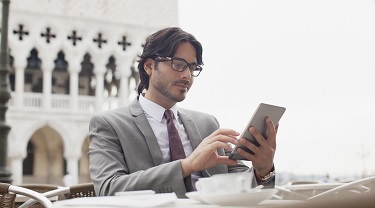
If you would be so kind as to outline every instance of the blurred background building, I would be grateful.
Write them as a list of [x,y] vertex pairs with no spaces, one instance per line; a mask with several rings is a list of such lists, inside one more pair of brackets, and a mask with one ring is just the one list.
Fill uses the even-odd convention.
[[88,159],[88,122],[93,113],[126,105],[135,97],[138,80],[137,69],[135,65],[137,56],[141,51],[147,35],[165,26],[174,26],[178,24],[177,13],[177,1],[173,0],[46,0],[11,0],[9,18],[9,41],[11,70],[10,75],[11,98],[6,119],[11,128],[8,138],[8,162],[14,184],[33,183],[63,184],[63,176],[69,173],[75,183],[89,182]]

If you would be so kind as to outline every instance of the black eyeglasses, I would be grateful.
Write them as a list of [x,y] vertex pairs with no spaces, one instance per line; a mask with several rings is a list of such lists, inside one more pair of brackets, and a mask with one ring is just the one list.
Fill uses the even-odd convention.
[[165,61],[171,61],[171,68],[176,71],[181,72],[185,71],[188,67],[189,68],[191,75],[195,77],[199,76],[199,75],[203,68],[199,65],[195,63],[191,63],[191,64],[184,60],[185,59],[175,57],[171,58],[172,57],[157,57],[153,60],[162,62]]

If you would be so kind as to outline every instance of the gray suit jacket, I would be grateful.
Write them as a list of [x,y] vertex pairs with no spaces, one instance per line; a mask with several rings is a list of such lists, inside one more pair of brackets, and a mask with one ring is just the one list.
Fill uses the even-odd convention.
[[[147,190],[153,190],[158,193],[175,192],[178,197],[184,197],[187,190],[184,183],[180,162],[176,161],[165,163],[159,145],[151,127],[137,99],[135,99],[129,106],[101,113],[92,117],[89,126],[90,130],[89,134],[90,144],[89,152],[90,168],[90,172],[95,188],[97,195],[113,195],[117,192],[124,191]],[[214,116],[207,114],[179,108],[178,113],[184,126],[194,150],[203,139],[219,128],[219,124]],[[221,173],[245,171],[250,171],[249,167],[240,164],[236,166],[218,165],[206,171],[202,171],[202,177]],[[220,155],[226,154],[223,149],[217,149]]]

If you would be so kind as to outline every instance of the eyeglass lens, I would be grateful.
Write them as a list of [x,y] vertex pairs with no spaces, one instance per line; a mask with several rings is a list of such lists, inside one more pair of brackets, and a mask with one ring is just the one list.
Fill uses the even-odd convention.
[[188,67],[193,77],[194,76],[198,76],[201,70],[199,68],[196,64],[189,64],[182,60],[174,59],[172,61],[172,69],[173,69],[180,72],[184,71],[184,70]]

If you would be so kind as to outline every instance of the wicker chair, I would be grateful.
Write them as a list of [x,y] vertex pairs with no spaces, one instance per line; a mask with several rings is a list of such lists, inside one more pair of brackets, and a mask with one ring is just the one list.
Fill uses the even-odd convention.
[[15,203],[16,194],[13,193],[9,193],[8,189],[9,185],[10,184],[6,184],[0,183],[0,207],[3,208],[13,208]]
[[13,208],[15,204],[16,194],[26,196],[31,198],[37,202],[41,203],[45,208],[49,208],[53,206],[50,200],[41,194],[35,191],[26,188],[5,183],[0,183],[0,202],[1,208]]
[[19,184],[18,186],[25,188],[30,189],[39,193],[44,193],[49,191],[54,190],[60,187],[61,186],[48,184],[31,183],[29,184]]
[[[52,184],[36,183],[30,183],[26,184],[20,184],[16,186],[18,186],[32,190],[42,194],[46,192],[58,189],[58,188],[62,186]],[[31,199],[28,197],[18,197],[16,198],[15,207],[19,207],[20,206],[29,199]],[[65,197],[62,195],[58,196],[54,196],[49,198],[49,199],[51,202],[56,201],[60,199],[64,199]],[[43,205],[39,203],[35,203],[35,204],[27,207],[29,208],[43,208]]]
[[93,183],[82,183],[84,184],[80,184],[69,187],[69,192],[65,194],[64,193],[65,199],[79,198],[88,197],[94,197],[96,196]]
[[[85,183],[81,184],[75,185],[68,187],[60,187],[57,189],[53,190],[43,193],[43,196],[48,197],[59,196],[63,195],[64,197],[63,198],[59,197],[58,200],[73,199],[73,198],[94,197],[96,196],[93,183]],[[26,208],[38,202],[34,201],[36,200],[30,199],[29,200],[22,204],[19,208]]]

